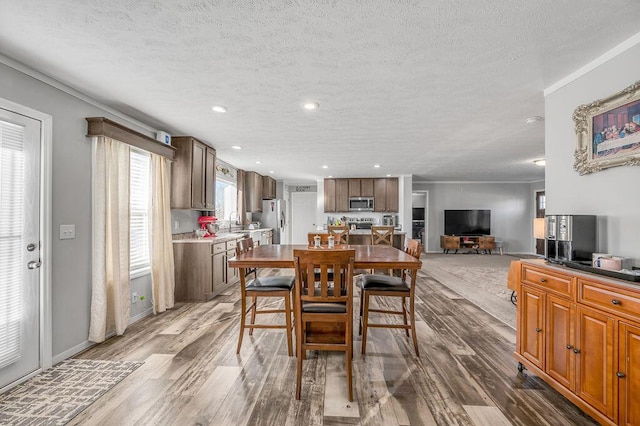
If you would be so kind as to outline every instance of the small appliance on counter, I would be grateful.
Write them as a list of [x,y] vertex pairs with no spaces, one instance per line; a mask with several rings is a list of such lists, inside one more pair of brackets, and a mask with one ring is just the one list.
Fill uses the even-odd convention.
[[549,261],[560,263],[566,261],[592,261],[592,255],[596,250],[596,227],[597,219],[595,215],[547,215],[545,219],[546,239],[546,247],[545,256]]
[[198,222],[201,226],[201,230],[205,230],[204,238],[210,238],[215,237],[218,229],[218,225],[216,224],[217,218],[214,216],[201,216],[198,218]]

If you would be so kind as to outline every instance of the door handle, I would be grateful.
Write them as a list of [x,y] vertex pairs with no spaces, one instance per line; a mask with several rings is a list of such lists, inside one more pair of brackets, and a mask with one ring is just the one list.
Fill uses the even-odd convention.
[[570,350],[574,347],[572,345],[568,344],[567,343],[566,347],[569,351]]
[[27,265],[28,269],[32,269],[31,270],[40,268],[41,266],[41,262],[39,261],[29,261]]
[[535,329],[536,332],[541,332],[542,330],[542,329],[538,327],[536,328]]
[[622,372],[617,372],[616,374],[618,378],[623,378],[627,376]]
[[580,350],[576,348],[575,349],[574,347],[573,352],[576,354],[580,353]]

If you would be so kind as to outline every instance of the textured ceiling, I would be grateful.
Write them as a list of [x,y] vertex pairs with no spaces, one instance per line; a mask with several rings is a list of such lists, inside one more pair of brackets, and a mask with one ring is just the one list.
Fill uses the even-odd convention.
[[[418,181],[534,181],[544,178],[544,169],[533,165],[532,160],[544,156],[544,121],[529,126],[523,121],[530,116],[544,116],[543,90],[638,32],[639,0],[552,0],[344,1],[193,0],[189,1],[97,0],[3,0],[0,16],[0,52],[137,119],[173,134],[190,134],[216,147],[220,158],[242,169],[254,170],[291,183],[305,183],[330,175],[337,177],[413,174]],[[321,105],[315,113],[302,110],[301,103],[311,100]],[[226,105],[227,114],[212,113],[212,105]],[[242,145],[242,151],[231,150],[232,145]],[[574,144],[574,139],[556,142]]]

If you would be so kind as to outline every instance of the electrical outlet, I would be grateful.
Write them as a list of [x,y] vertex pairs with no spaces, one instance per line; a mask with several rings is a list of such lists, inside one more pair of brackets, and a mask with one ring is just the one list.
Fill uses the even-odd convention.
[[132,303],[137,303],[139,299],[139,296],[137,292],[133,292],[132,295]]

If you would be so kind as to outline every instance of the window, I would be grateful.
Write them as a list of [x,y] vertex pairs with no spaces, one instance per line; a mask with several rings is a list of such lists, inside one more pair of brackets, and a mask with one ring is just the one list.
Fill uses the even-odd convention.
[[151,190],[150,185],[150,157],[149,153],[131,148],[130,154],[130,274],[138,276],[150,272],[150,238],[149,221],[150,199],[149,195]]
[[[237,219],[237,180],[235,170],[234,171],[221,167],[216,167],[216,197],[215,195],[216,216],[221,220],[231,220],[235,222]],[[220,170],[218,170],[223,168],[224,172]]]

